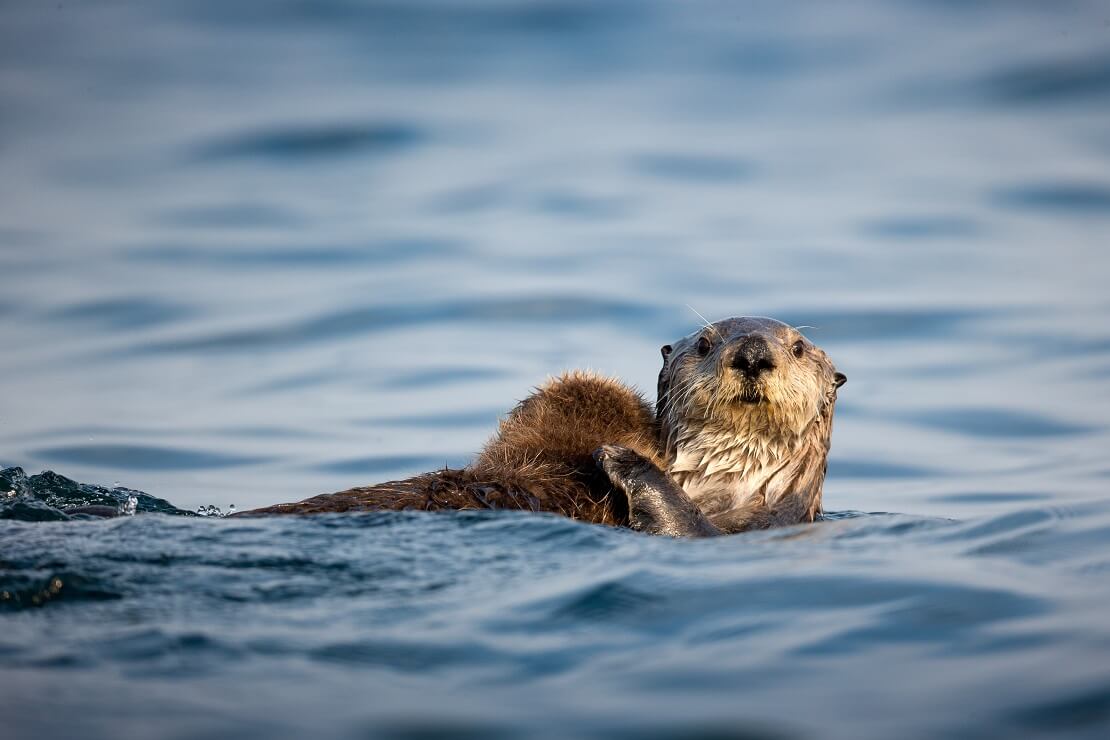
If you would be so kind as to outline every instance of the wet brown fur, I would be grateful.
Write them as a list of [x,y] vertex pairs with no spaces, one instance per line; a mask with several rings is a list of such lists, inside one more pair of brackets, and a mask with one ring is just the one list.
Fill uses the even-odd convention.
[[575,519],[619,526],[628,522],[628,502],[623,493],[614,493],[611,483],[592,458],[592,453],[603,444],[617,444],[634,450],[657,464],[663,465],[654,414],[649,404],[636,392],[617,380],[585,372],[571,372],[548,382],[520,404],[500,423],[498,431],[471,465],[462,469],[445,469],[402,480],[317,496],[297,503],[281,504],[244,513],[255,514],[300,514],[376,510],[513,509],[559,513]]

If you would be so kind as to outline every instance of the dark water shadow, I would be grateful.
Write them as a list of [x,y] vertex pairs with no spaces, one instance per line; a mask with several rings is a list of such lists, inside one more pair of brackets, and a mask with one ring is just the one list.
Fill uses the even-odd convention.
[[935,239],[972,239],[981,236],[984,229],[978,221],[967,217],[938,215],[930,216],[914,216],[888,217],[864,224],[861,230],[864,235],[886,240],[921,241]]
[[1103,54],[1067,59],[1055,59],[1015,65],[990,75],[979,84],[984,97],[992,101],[1015,105],[1041,106],[1077,102],[1103,102],[1110,99],[1110,55]]
[[1026,728],[1030,727],[1053,733],[1072,732],[1087,729],[1096,730],[1110,723],[1110,683],[1106,683],[1096,688],[1078,687],[1068,691],[1058,692],[1056,696],[1046,701],[1039,701],[1030,706],[1017,711],[1011,720],[1017,727]]
[[265,439],[269,440],[284,439],[311,439],[329,435],[322,432],[300,427],[287,427],[259,425],[251,426],[216,427],[201,433],[228,438]]
[[124,255],[130,260],[194,267],[249,270],[258,268],[295,269],[314,267],[382,266],[417,261],[443,259],[464,255],[467,251],[461,242],[431,239],[407,238],[372,242],[361,245],[327,245],[296,247],[272,247],[248,249],[224,247],[215,248],[196,245],[166,245],[127,249]]
[[432,718],[409,717],[385,718],[366,725],[366,730],[359,737],[387,740],[506,740],[513,740],[521,737],[521,728],[512,722],[491,720],[478,720],[468,716]]
[[[123,598],[124,594],[111,583],[111,579],[100,579],[90,574],[61,569],[44,572],[42,570],[19,573],[0,571],[0,613],[11,610],[17,611],[28,608],[41,608],[60,602],[76,602],[116,600]],[[50,668],[77,666],[81,661],[68,661],[52,661],[35,667]]]
[[403,673],[407,672],[420,673],[437,670],[450,666],[465,665],[475,663],[486,664],[500,657],[494,650],[475,644],[432,644],[394,639],[372,640],[367,639],[359,642],[333,643],[312,650],[309,657],[324,662],[363,666],[384,666]]
[[429,369],[409,372],[395,376],[380,383],[382,387],[397,389],[414,389],[436,387],[444,387],[452,384],[465,383],[509,377],[513,374],[505,369],[455,366]]
[[1068,181],[1046,181],[1001,188],[992,193],[991,199],[993,203],[1014,210],[1029,210],[1060,214],[1062,216],[1110,216],[1110,185],[1094,182]]
[[721,184],[745,182],[753,178],[757,169],[752,162],[727,156],[714,156],[694,154],[668,153],[644,153],[633,158],[629,164],[635,172],[667,180],[686,183]]
[[234,391],[234,395],[250,396],[278,394],[309,389],[320,389],[344,377],[334,370],[322,370],[285,376],[262,382],[249,384],[242,388]]
[[427,137],[426,133],[414,124],[403,122],[366,122],[362,123],[339,123],[277,127],[231,135],[199,145],[193,149],[191,159],[200,162],[215,162],[251,159],[291,162],[325,159],[340,159],[356,155],[391,154],[408,149],[424,142]]
[[858,36],[849,43],[829,37],[810,36],[804,44],[785,37],[770,35],[762,35],[737,39],[712,50],[710,64],[715,71],[739,78],[751,83],[779,83],[817,70],[826,71],[865,62],[873,56],[873,49]]
[[612,219],[626,214],[630,209],[630,203],[627,199],[590,196],[577,192],[565,190],[542,193],[534,199],[534,208],[543,213],[562,218],[571,218],[585,220],[601,220]]
[[971,492],[940,495],[931,497],[930,500],[936,502],[967,504],[998,503],[1010,503],[1047,501],[1052,499],[1051,494],[1043,493],[1010,492],[998,491],[989,491],[987,492]]
[[864,648],[884,644],[911,644],[932,645],[943,654],[979,649],[981,631],[988,626],[1048,613],[1052,607],[1045,600],[1011,591],[953,584],[908,580],[900,584],[903,590],[901,598],[891,600],[875,623],[841,632],[833,639],[816,642],[796,651],[800,655],[825,655],[850,654]]
[[836,341],[874,342],[895,339],[914,339],[952,336],[965,324],[991,316],[996,311],[976,308],[962,309],[876,310],[829,310],[804,314],[793,311],[783,312],[778,319],[794,326],[811,326],[803,331],[817,342]]
[[55,462],[89,466],[135,470],[187,470],[196,468],[207,469],[225,468],[264,462],[270,458],[180,448],[117,444],[87,444],[41,448],[28,452],[35,458]]
[[992,408],[975,408],[954,407],[949,408],[922,410],[902,417],[917,424],[973,437],[1004,438],[1033,438],[1084,435],[1096,430],[1092,427],[1053,419],[1047,416],[1031,412]]
[[390,0],[369,3],[340,0],[321,0],[311,3],[283,3],[276,6],[267,2],[201,3],[189,5],[189,17],[220,26],[230,25],[265,26],[322,27],[331,31],[344,30],[359,34],[378,33],[409,41],[429,36],[441,40],[457,37],[487,40],[491,34],[494,38],[510,41],[520,36],[537,37],[578,35],[643,22],[654,13],[650,5],[634,4],[618,0],[603,4],[564,0],[518,3],[421,3]]
[[[607,728],[602,732],[586,735],[592,738],[610,740],[795,740],[807,737],[806,733],[792,731],[789,727],[775,726],[749,719],[738,719],[726,722],[718,719],[710,721],[703,720],[687,723],[672,720],[660,722],[651,727]],[[679,678],[678,683],[688,685]],[[786,720],[780,720],[784,724],[788,724]],[[687,676],[685,681],[689,681],[691,677]],[[721,685],[715,682],[710,685]]]
[[431,197],[427,205],[431,210],[443,213],[472,213],[494,208],[508,203],[511,198],[511,189],[500,182],[454,188]]
[[62,439],[66,437],[90,437],[116,435],[123,437],[140,437],[167,436],[179,433],[179,429],[167,428],[150,428],[135,426],[120,426],[104,424],[84,424],[80,425],[54,427],[22,436],[25,441],[49,439]]
[[894,463],[860,460],[841,460],[833,458],[828,461],[828,478],[888,479],[909,479],[935,476],[941,474],[937,471],[917,466]]
[[123,331],[175,323],[195,315],[196,309],[150,297],[135,296],[79,302],[53,310],[46,317],[54,322],[85,325],[95,325],[101,329],[109,331]]
[[162,211],[153,218],[156,223],[170,227],[206,229],[211,228],[248,230],[262,228],[296,228],[305,224],[305,219],[288,208],[260,203],[243,202],[230,204],[216,204],[185,207]]
[[463,411],[425,415],[407,416],[379,417],[361,420],[354,422],[359,426],[372,427],[408,427],[425,429],[487,427],[494,428],[506,409],[484,409],[486,410]]

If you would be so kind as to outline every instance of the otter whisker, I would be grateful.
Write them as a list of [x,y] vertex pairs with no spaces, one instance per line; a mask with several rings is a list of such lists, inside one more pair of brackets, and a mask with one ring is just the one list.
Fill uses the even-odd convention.
[[709,329],[716,333],[723,341],[723,338],[718,329],[713,325],[699,312],[689,304],[684,304],[703,321],[703,328]]

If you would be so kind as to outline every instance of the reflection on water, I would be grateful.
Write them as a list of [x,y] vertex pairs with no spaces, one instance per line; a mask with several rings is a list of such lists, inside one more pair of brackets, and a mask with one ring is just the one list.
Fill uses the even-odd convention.
[[[832,511],[903,512],[897,516],[839,517],[816,527],[708,543],[666,543],[540,517],[378,517],[242,524],[155,516],[0,527],[1,711],[19,733],[68,738],[78,714],[94,736],[144,735],[412,735],[448,729],[483,737],[560,729],[594,735],[911,736],[1104,736],[1110,716],[1105,577],[1110,345],[1107,238],[1110,233],[1110,67],[1105,3],[880,2],[771,4],[469,0],[49,4],[6,2],[0,32],[0,465],[67,475],[33,480],[44,493],[0,499],[0,511],[19,519],[57,519],[57,504],[121,507],[135,493],[138,512],[260,506],[467,461],[510,407],[549,374],[580,366],[620,375],[651,395],[661,345],[727,314],[771,315],[805,328],[851,379],[841,394],[825,499]],[[293,695],[314,711],[290,712]]]

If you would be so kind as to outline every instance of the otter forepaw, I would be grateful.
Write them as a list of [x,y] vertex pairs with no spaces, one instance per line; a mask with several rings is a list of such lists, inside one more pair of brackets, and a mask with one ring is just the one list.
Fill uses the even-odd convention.
[[649,460],[631,449],[615,445],[605,445],[594,451],[593,456],[599,467],[606,473],[614,487],[624,492],[629,501],[629,528],[648,533],[675,536],[707,536],[721,533],[704,516],[670,477]]
[[636,515],[639,508],[634,505],[634,498],[641,469],[647,461],[637,453],[628,448],[616,445],[603,445],[593,452],[593,457],[598,466],[607,476],[615,489],[625,494],[627,498],[630,515],[628,526],[636,530],[651,530],[651,523]]
[[593,458],[598,465],[607,475],[612,483],[628,493],[630,485],[646,468],[653,467],[652,463],[631,449],[616,445],[603,445],[593,452]]

